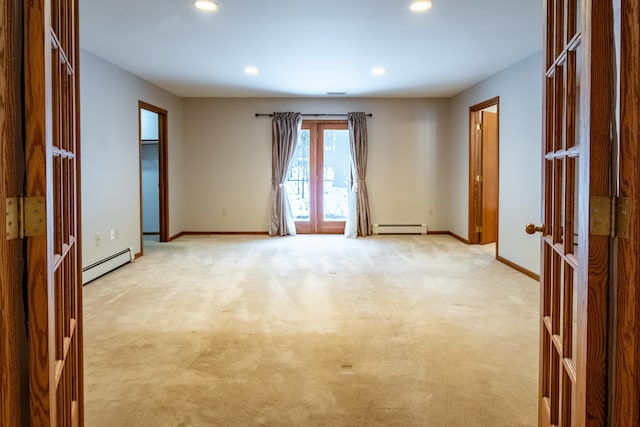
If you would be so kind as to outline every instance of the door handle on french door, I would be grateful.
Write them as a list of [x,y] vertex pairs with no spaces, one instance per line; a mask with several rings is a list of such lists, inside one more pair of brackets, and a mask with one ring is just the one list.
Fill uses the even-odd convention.
[[530,223],[526,225],[525,229],[526,233],[531,235],[537,232],[544,234],[545,230],[545,226],[546,225],[542,224],[539,226],[534,225],[533,223]]

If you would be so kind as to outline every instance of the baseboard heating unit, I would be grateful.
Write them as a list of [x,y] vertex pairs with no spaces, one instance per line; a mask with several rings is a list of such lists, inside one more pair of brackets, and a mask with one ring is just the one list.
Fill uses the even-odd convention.
[[384,235],[389,234],[396,235],[403,234],[420,235],[427,234],[427,224],[373,224],[373,230],[374,234]]
[[125,264],[132,262],[136,258],[132,246],[98,261],[93,263],[83,268],[82,273],[82,281],[83,285],[88,283],[120,267]]

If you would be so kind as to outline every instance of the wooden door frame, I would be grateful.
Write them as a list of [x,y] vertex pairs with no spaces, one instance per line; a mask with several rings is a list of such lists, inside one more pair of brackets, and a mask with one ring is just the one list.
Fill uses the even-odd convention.
[[630,222],[629,238],[619,237],[617,241],[618,246],[617,257],[613,267],[618,269],[614,286],[612,310],[613,336],[612,351],[613,364],[610,397],[610,425],[631,426],[640,425],[640,322],[640,265],[637,260],[640,253],[640,224],[637,219],[640,211],[640,147],[640,103],[640,54],[640,6],[636,0],[621,0],[621,16],[620,113],[620,181],[619,196],[628,198],[631,215],[636,219]]
[[158,115],[158,134],[159,180],[159,214],[160,242],[169,242],[169,216],[168,191],[168,111],[143,101],[139,100],[138,105],[138,125],[139,133],[138,137],[139,145],[139,173],[140,217],[140,254],[144,254],[143,237],[143,193],[142,170],[142,132],[141,111],[142,109],[154,112]]
[[[29,424],[29,392],[28,363],[29,359],[23,293],[24,257],[24,241],[19,239],[8,240],[6,236],[5,221],[0,221],[0,302],[0,372],[3,372],[3,379],[0,383],[0,424],[9,427],[16,427]],[[0,11],[0,18],[3,28],[0,38],[0,51],[4,52],[4,60],[0,65],[0,91],[3,95],[0,99],[0,107],[3,112],[0,117],[0,212],[6,212],[7,198],[13,198],[22,192],[24,171],[24,151],[22,145],[23,121],[20,77],[22,70],[22,32],[23,2],[18,0],[5,1]]]
[[500,134],[500,96],[495,97],[474,105],[469,108],[469,168],[468,183],[469,187],[468,204],[468,240],[469,244],[479,244],[480,240],[478,234],[475,230],[476,225],[475,221],[478,214],[478,203],[482,200],[476,197],[476,176],[481,174],[481,165],[479,164],[481,157],[481,151],[477,135],[477,116],[482,110],[495,105],[497,108],[497,133],[496,138],[498,147],[496,163],[498,168],[498,179],[497,183],[498,205],[497,212],[498,224],[496,224],[496,257],[498,253],[499,237],[499,188],[500,176],[499,172]]

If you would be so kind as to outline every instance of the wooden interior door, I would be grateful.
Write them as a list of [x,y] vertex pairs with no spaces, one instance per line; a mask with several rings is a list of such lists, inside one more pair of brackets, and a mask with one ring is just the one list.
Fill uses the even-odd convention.
[[482,134],[482,123],[481,108],[478,106],[473,106],[470,112],[470,127],[469,132],[470,136],[469,155],[469,219],[468,223],[469,227],[469,244],[478,244],[481,242],[482,222],[482,152],[481,148]]
[[44,426],[83,426],[82,323],[82,300],[80,248],[79,196],[79,85],[78,0],[26,0],[24,4],[25,56],[24,79],[26,171],[26,198],[34,203],[34,212],[44,213],[40,220],[41,230],[27,238],[27,289],[29,336],[30,418],[31,425]]
[[499,174],[498,167],[498,114],[493,112],[485,111],[481,111],[481,156],[482,170],[481,174],[482,178],[481,183],[481,223],[480,244],[485,244],[497,242],[498,224],[498,178]]
[[545,58],[546,62],[543,161],[544,186],[542,240],[542,257],[540,327],[539,426],[606,426],[607,364],[607,303],[609,279],[610,229],[599,229],[607,220],[606,208],[610,203],[611,181],[611,146],[610,131],[613,84],[612,61],[612,1],[572,0],[545,0]]

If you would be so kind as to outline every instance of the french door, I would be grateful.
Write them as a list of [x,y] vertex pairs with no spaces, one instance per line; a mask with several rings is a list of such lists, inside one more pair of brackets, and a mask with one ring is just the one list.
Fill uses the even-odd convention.
[[351,172],[349,134],[347,121],[304,121],[294,153],[288,175],[286,186],[290,205],[298,233],[313,233],[336,234],[343,233],[347,216],[349,190],[351,185]]
[[27,283],[29,358],[30,426],[83,426],[82,321],[82,303],[79,204],[79,79],[78,0],[25,0],[24,5],[24,47],[25,51],[24,80],[26,183],[25,212],[34,218],[26,220],[27,256]]
[[543,226],[528,225],[528,232],[542,231],[542,249],[540,331],[539,426],[605,426],[607,413],[607,329],[611,230],[608,224],[611,217],[612,164],[610,128],[612,123],[613,79],[612,55],[613,43],[613,8],[610,0],[545,0],[545,54],[543,173],[544,185],[543,208]]

